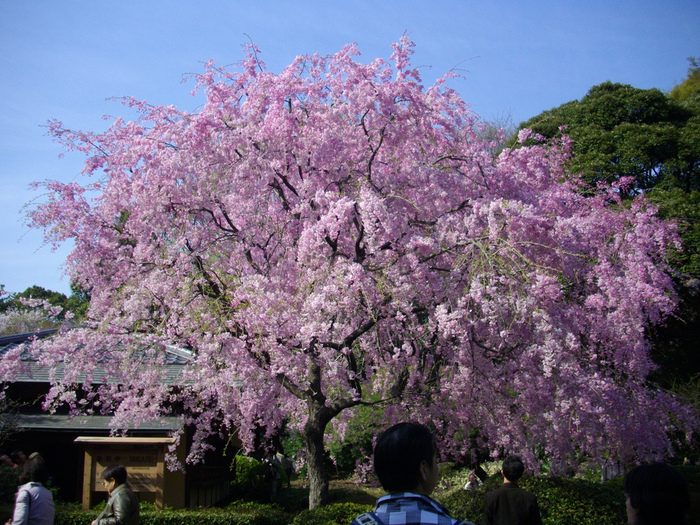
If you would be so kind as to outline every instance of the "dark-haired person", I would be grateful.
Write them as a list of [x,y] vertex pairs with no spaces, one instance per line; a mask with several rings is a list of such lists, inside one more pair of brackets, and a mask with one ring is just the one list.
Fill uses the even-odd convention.
[[7,522],[13,525],[53,525],[55,513],[55,509],[52,494],[45,486],[48,479],[48,469],[42,457],[38,453],[24,463],[20,479],[23,484],[19,486],[12,520]]
[[11,452],[9,456],[13,463],[13,467],[21,471],[23,467],[27,460],[27,459],[23,451],[19,449],[16,449]]
[[522,476],[524,472],[524,465],[519,456],[509,456],[503,461],[501,473],[505,482],[500,488],[487,494],[485,499],[482,525],[543,525],[536,498],[532,493],[518,487],[517,482]]
[[680,525],[684,523],[684,516],[690,505],[688,489],[685,481],[680,474],[671,467],[662,463],[653,463],[636,467],[626,474],[623,483],[626,496],[626,502],[628,521],[629,525]]
[[351,525],[420,525],[424,524],[439,525],[473,525],[450,517],[442,505],[429,497],[437,485],[439,477],[436,448],[433,437],[429,429],[423,425],[412,423],[401,423],[391,427],[382,433],[377,442],[374,451],[374,469],[381,483],[388,494],[379,498],[374,512],[362,514],[353,521]]
[[102,474],[103,484],[110,495],[105,508],[92,523],[91,525],[140,525],[139,503],[135,495],[131,490],[126,482],[127,478],[127,472],[125,467],[120,465],[113,465],[106,468]]

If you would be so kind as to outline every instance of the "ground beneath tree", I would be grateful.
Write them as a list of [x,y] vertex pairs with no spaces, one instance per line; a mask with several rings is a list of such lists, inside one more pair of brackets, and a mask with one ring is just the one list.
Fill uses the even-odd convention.
[[331,490],[336,489],[355,489],[364,490],[365,486],[361,484],[358,484],[351,480],[347,479],[339,479],[335,480],[330,480],[329,487]]
[[[351,479],[331,479],[329,482],[329,498],[331,502],[338,501],[350,502],[373,505],[378,497],[385,493],[379,486],[372,484],[357,484]],[[308,493],[308,485],[306,481],[297,479],[291,482],[291,489],[282,488],[282,495],[286,489],[298,494],[304,492]]]

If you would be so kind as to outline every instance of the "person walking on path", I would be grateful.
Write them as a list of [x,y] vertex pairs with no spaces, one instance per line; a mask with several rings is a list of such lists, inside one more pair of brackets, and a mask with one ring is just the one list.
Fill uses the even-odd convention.
[[501,472],[504,482],[500,488],[488,493],[485,498],[482,525],[542,525],[542,522],[536,498],[532,493],[518,487],[517,482],[524,473],[524,465],[519,456],[510,456],[504,460]]

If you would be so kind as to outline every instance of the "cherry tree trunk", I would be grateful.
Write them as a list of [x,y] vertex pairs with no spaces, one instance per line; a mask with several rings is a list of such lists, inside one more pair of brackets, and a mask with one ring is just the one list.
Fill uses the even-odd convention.
[[325,461],[324,435],[326,426],[329,420],[322,415],[323,410],[313,409],[310,412],[309,419],[306,425],[306,452],[307,470],[309,481],[309,509],[315,509],[327,503],[329,491],[329,479]]

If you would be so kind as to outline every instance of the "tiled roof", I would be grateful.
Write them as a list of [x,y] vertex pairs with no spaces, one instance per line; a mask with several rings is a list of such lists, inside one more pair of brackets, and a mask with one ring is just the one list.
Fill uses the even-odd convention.
[[[164,384],[176,384],[184,366],[192,357],[194,353],[189,350],[169,345],[165,350],[166,361],[163,366]],[[54,334],[59,330],[53,329],[33,333],[19,334],[0,337],[0,359],[10,350],[20,347],[30,345],[34,339],[48,337]],[[27,352],[22,358],[28,369],[26,373],[20,374],[15,380],[19,382],[48,383],[50,369],[37,363],[35,359],[31,358]],[[98,366],[94,371],[94,383],[100,384],[108,374],[105,366]],[[57,378],[62,377],[64,364],[60,363],[56,368]]]
[[[17,425],[23,430],[77,431],[82,432],[100,432],[113,430],[110,424],[112,417],[99,415],[85,415],[73,416],[53,414],[17,414]],[[165,417],[156,422],[142,423],[137,429],[129,429],[151,433],[160,431],[168,432],[182,428],[182,421],[175,417]]]
[[4,356],[7,351],[27,343],[33,338],[44,338],[54,334],[59,330],[57,329],[51,329],[35,332],[25,333],[10,335],[0,336],[0,357]]

